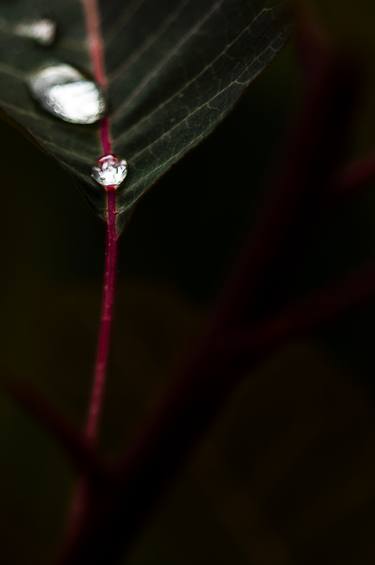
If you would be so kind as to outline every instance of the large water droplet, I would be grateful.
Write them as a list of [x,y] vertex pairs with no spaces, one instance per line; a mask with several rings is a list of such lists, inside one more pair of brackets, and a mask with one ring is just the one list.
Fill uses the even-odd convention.
[[57,25],[55,21],[48,18],[41,18],[41,19],[19,22],[14,28],[14,33],[19,36],[31,39],[42,46],[48,47],[52,45],[56,39]]
[[127,161],[111,154],[102,157],[97,161],[97,165],[92,168],[92,176],[97,183],[107,189],[109,188],[116,189],[124,182],[128,172],[128,168]]
[[88,79],[79,71],[70,65],[62,63],[52,63],[37,70],[30,75],[29,82],[29,86],[32,94],[42,107],[50,113],[59,118],[67,122],[77,124],[91,124],[95,123],[103,117],[106,111],[106,103],[102,91],[94,81]]

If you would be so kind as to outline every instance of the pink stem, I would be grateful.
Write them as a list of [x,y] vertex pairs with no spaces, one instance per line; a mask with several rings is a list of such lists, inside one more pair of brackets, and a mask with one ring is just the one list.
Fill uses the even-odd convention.
[[[86,426],[86,434],[90,441],[94,442],[97,438],[99,424],[102,411],[110,346],[116,278],[117,254],[116,205],[116,195],[114,187],[108,187],[107,192],[106,205],[107,221],[106,254],[102,308],[93,383]],[[104,47],[100,22],[100,17],[97,0],[82,0],[85,17],[91,61],[96,81],[105,89],[107,84],[104,56]],[[108,117],[104,117],[100,126],[100,138],[103,154],[112,154],[112,143],[110,133],[110,123]]]
[[105,89],[107,85],[107,81],[104,58],[104,45],[101,31],[100,16],[97,0],[81,0],[82,2],[86,24],[86,28],[92,66],[94,75],[97,82]]
[[103,151],[103,154],[107,155],[112,153],[112,144],[110,134],[110,126],[109,119],[108,117],[104,117],[101,122],[100,129],[100,133],[101,143]]
[[107,195],[107,223],[106,246],[106,254],[102,308],[100,323],[93,383],[86,427],[86,434],[89,440],[94,442],[96,439],[102,410],[111,338],[113,317],[113,309],[115,297],[116,276],[117,262],[117,244],[116,215],[116,194],[114,190],[108,190]]
[[[106,233],[105,266],[102,306],[92,387],[85,430],[85,435],[90,444],[96,443],[103,406],[111,339],[116,280],[117,260],[117,243],[118,237],[116,225],[116,196],[115,187],[109,186],[106,192]],[[85,16],[87,35],[94,77],[104,90],[107,86],[104,58],[104,47],[101,31],[99,10],[97,0],[81,0]],[[68,537],[74,537],[78,528],[88,502],[87,476],[81,476],[73,501],[70,515]],[[112,143],[110,133],[110,123],[108,117],[103,117],[100,126],[100,140],[103,154],[112,154]]]
[[[117,244],[118,238],[116,226],[116,193],[113,187],[107,187],[107,222],[104,283],[101,314],[97,347],[97,352],[92,386],[85,431],[85,435],[90,444],[95,444],[97,439],[101,415],[102,414],[111,338],[113,317],[113,309],[115,297],[116,277],[118,248]],[[79,480],[72,504],[68,526],[68,539],[74,538],[80,526],[80,521],[83,517],[88,503],[88,488],[87,475],[83,475]]]

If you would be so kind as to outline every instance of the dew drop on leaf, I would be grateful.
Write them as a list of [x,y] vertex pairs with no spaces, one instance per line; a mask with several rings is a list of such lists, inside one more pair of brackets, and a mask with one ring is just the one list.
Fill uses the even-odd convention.
[[21,37],[32,39],[38,44],[45,47],[51,46],[55,42],[57,31],[57,25],[54,20],[47,18],[35,19],[37,20],[24,21],[17,24],[14,29],[15,34]]
[[87,125],[96,123],[103,117],[106,111],[106,102],[100,87],[93,81],[84,76],[80,71],[68,64],[53,62],[38,69],[29,76],[29,86],[34,99],[49,113],[62,120],[70,123]]
[[92,172],[92,176],[97,183],[107,189],[110,187],[114,189],[118,188],[124,181],[128,172],[128,168],[127,161],[111,154],[102,157],[98,160],[96,166],[93,167]]

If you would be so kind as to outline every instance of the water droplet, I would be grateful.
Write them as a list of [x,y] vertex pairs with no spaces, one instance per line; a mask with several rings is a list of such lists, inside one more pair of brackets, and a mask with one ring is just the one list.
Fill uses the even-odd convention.
[[95,82],[87,78],[79,71],[70,65],[63,63],[52,63],[37,70],[30,75],[29,82],[29,86],[33,96],[45,110],[57,117],[67,122],[77,124],[92,124],[97,122],[104,116],[106,109],[106,104],[103,93]]
[[42,18],[40,19],[21,22],[15,26],[14,31],[16,35],[34,40],[37,43],[42,46],[48,47],[52,45],[56,38],[57,26],[56,22],[48,18]]
[[96,166],[93,167],[92,172],[92,176],[97,183],[107,189],[110,188],[117,189],[124,181],[128,172],[128,168],[127,161],[111,154],[102,157],[98,160]]

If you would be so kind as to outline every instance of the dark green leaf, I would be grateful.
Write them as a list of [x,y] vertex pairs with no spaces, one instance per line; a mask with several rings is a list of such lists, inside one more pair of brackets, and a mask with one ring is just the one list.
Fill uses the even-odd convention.
[[[230,110],[246,88],[270,62],[285,43],[288,25],[283,5],[273,6],[266,0],[157,0],[130,0],[126,2],[115,0],[100,3],[109,87],[108,92],[111,126],[115,152],[128,159],[130,167],[129,177],[119,196],[119,204],[122,220],[133,205],[167,170],[209,134]],[[60,122],[42,111],[31,98],[26,85],[28,74],[51,58],[68,62],[89,72],[91,67],[86,37],[83,9],[80,0],[12,1],[0,3],[0,108],[29,133],[43,149],[52,155],[79,178],[91,202],[102,215],[104,201],[102,192],[89,177],[90,169],[97,157],[102,153],[97,126],[74,126]],[[13,25],[21,20],[47,14],[55,19],[59,26],[59,40],[51,50],[42,49],[28,39],[17,37],[12,31]]]

